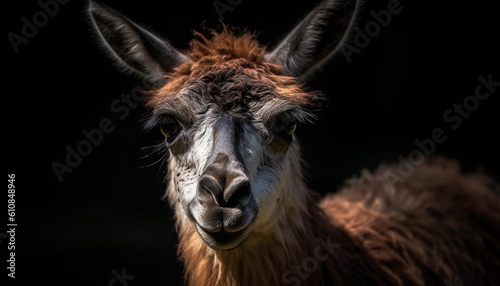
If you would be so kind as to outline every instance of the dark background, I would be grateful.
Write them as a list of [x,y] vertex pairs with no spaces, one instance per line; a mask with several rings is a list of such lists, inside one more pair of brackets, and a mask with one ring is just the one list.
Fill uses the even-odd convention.
[[[110,107],[113,102],[142,84],[133,77],[121,74],[98,48],[86,20],[85,3],[76,0],[59,6],[59,10],[16,54],[6,36],[10,32],[21,34],[23,16],[29,19],[42,8],[34,1],[7,1],[3,7],[4,29],[3,99],[4,130],[6,173],[16,173],[16,282],[34,285],[126,285],[115,279],[112,271],[132,276],[127,285],[180,285],[182,268],[175,255],[177,239],[170,210],[161,199],[165,187],[162,182],[166,167],[154,163],[160,155],[145,156],[149,151],[143,147],[154,145],[162,136],[157,132],[148,133],[141,129],[145,111],[142,106],[130,109],[130,114],[122,120]],[[444,112],[474,93],[480,75],[500,81],[498,54],[498,10],[481,2],[444,4],[433,1],[401,1],[402,11],[348,63],[342,56],[326,65],[323,72],[308,84],[309,88],[323,90],[330,99],[330,105],[319,113],[315,124],[299,127],[297,132],[303,146],[309,185],[321,193],[338,190],[346,179],[359,174],[363,167],[373,171],[381,162],[398,162],[398,155],[406,156],[417,148],[413,140],[429,138],[433,129],[442,127],[448,137],[444,143],[436,145],[435,155],[443,155],[460,160],[465,171],[482,170],[500,179],[499,103],[498,90],[486,100],[454,131],[442,118]],[[166,37],[178,49],[187,49],[193,29],[201,31],[201,26],[217,27],[220,22],[212,1],[108,1],[104,2]],[[261,43],[272,46],[304,16],[318,1],[243,1],[232,10],[224,13],[224,23],[257,32]],[[96,129],[103,118],[109,118],[116,129],[105,135],[101,143],[59,182],[51,166],[54,161],[65,163],[66,145],[75,148],[85,137],[81,131]],[[360,27],[374,19],[370,12],[385,8],[388,1],[371,1],[360,21]],[[0,239],[2,279],[6,277],[7,241],[2,235]],[[7,198],[5,194],[3,205],[3,222],[7,221]],[[5,223],[1,223],[0,233],[5,234]]]

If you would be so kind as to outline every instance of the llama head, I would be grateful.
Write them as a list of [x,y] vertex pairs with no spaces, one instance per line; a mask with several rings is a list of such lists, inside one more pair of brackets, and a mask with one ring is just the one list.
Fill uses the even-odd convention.
[[192,41],[190,50],[183,54],[165,41],[116,12],[91,0],[89,9],[92,22],[103,45],[122,68],[154,81],[159,87],[150,91],[146,104],[153,111],[147,126],[160,130],[165,137],[164,146],[169,149],[167,197],[176,210],[179,225],[195,230],[206,244],[215,249],[228,250],[237,247],[254,232],[270,227],[284,212],[284,208],[300,205],[304,190],[301,180],[298,148],[294,132],[296,125],[310,119],[309,110],[318,102],[318,94],[303,91],[302,81],[335,52],[348,30],[354,10],[355,1],[324,1],[315,9],[272,50],[266,51],[249,32],[236,36],[225,26],[222,32],[215,32],[208,38],[200,34]]

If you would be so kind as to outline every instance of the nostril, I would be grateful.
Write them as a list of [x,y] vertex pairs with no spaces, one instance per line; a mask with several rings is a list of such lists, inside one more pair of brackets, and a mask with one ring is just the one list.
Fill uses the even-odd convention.
[[251,192],[249,180],[244,176],[239,176],[241,177],[234,178],[226,187],[224,191],[224,200],[228,207],[243,206],[247,205],[251,198]]
[[220,183],[215,177],[209,175],[205,175],[200,179],[199,183],[198,192],[198,200],[203,201],[214,201],[218,203],[219,203],[223,194],[223,189]]
[[211,204],[215,203],[222,207],[237,207],[246,206],[251,201],[251,190],[249,181],[246,176],[240,175],[230,179],[230,181],[222,182],[215,177],[210,175],[203,175],[199,182],[197,193],[197,198],[200,203],[204,203]]

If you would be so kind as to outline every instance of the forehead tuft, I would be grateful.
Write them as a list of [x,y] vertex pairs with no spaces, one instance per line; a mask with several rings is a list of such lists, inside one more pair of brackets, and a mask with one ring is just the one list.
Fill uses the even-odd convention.
[[223,105],[232,106],[252,100],[263,100],[273,98],[280,98],[304,106],[314,105],[318,98],[318,93],[304,92],[301,85],[297,83],[295,78],[285,75],[281,66],[264,62],[265,47],[261,46],[256,40],[254,35],[247,32],[237,37],[224,26],[224,31],[220,33],[212,31],[210,39],[199,33],[195,33],[197,38],[191,41],[189,50],[186,54],[192,61],[185,63],[175,69],[173,73],[166,75],[168,81],[162,88],[150,92],[147,106],[154,108],[163,102],[177,97],[182,90],[188,89],[203,96],[205,100]]
[[196,62],[203,58],[213,56],[222,56],[226,59],[234,58],[233,59],[239,58],[249,60],[247,61],[258,63],[262,61],[265,52],[265,48],[259,44],[254,35],[248,32],[246,32],[241,35],[237,36],[232,32],[228,30],[225,26],[223,32],[211,31],[211,38],[207,38],[202,33],[195,32],[196,38],[189,43],[191,48],[186,55],[192,60]]

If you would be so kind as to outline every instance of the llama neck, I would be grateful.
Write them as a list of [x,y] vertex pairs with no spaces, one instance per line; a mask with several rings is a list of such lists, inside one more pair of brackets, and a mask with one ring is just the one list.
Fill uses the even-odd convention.
[[[337,239],[326,231],[329,227],[320,226],[323,222],[321,212],[316,218],[304,213],[301,221],[293,221],[296,219],[288,216],[287,220],[278,221],[274,229],[270,227],[264,230],[254,231],[246,241],[237,248],[230,251],[213,250],[201,241],[198,234],[190,227],[180,227],[180,242],[179,253],[184,262],[186,273],[186,278],[190,285],[259,285],[265,279],[265,285],[282,285],[292,283],[291,285],[321,285],[323,280],[324,272],[323,264],[336,250],[338,246]],[[294,217],[300,217],[299,212]]]
[[289,195],[277,203],[272,219],[263,227],[256,228],[245,242],[236,249],[229,251],[213,250],[203,243],[196,232],[186,223],[179,223],[180,246],[179,253],[185,264],[186,276],[191,285],[253,285],[262,284],[264,276],[269,285],[281,285],[285,284],[298,285],[321,285],[324,279],[325,264],[331,264],[339,260],[330,258],[337,256],[335,248],[339,245],[338,241],[345,241],[345,235],[334,229],[328,222],[323,212],[317,204],[314,193],[308,190],[303,181],[302,177],[298,152],[290,152],[288,170],[293,173],[284,174],[291,180],[284,180],[280,187],[282,192]]

